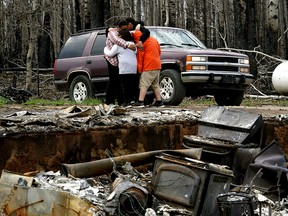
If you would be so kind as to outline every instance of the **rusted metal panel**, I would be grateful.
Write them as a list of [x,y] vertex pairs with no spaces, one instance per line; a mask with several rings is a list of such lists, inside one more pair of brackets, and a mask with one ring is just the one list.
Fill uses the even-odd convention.
[[11,172],[7,170],[2,170],[0,181],[0,183],[8,184],[12,186],[17,185],[29,187],[31,187],[33,182],[33,178],[28,176],[26,176]]
[[89,216],[96,215],[94,214],[100,210],[97,207],[85,201],[65,192],[56,191],[50,190],[45,190],[37,188],[16,186],[12,186],[8,184],[0,183],[0,214],[1,212],[5,215],[30,216],[51,216],[68,215],[70,216],[77,215]]

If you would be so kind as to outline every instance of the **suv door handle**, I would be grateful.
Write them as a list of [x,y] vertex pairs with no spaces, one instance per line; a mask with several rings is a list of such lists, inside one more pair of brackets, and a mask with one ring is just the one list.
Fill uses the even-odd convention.
[[86,62],[87,64],[91,64],[92,62],[92,60],[87,60]]

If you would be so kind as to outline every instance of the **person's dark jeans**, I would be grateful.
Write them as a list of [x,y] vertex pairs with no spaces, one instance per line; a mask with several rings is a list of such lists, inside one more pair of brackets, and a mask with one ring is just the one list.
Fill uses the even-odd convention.
[[117,100],[119,106],[120,105],[123,103],[124,103],[124,95],[122,90],[121,85],[119,74],[119,70],[118,66],[116,66],[112,65],[109,61],[106,60],[108,65],[109,75],[109,80],[106,91],[106,99],[105,103],[108,104],[115,104],[115,100]]
[[139,96],[139,79],[138,74],[123,74],[119,76],[121,77],[120,78],[124,95],[124,101],[125,103],[129,103],[133,101],[137,101]]

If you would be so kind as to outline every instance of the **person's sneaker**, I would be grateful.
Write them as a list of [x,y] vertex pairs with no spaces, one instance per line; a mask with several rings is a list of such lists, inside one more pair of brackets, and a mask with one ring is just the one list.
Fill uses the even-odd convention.
[[131,108],[132,105],[129,103],[124,103],[120,105],[122,106],[121,107],[127,108]]
[[152,104],[151,105],[151,106],[156,107],[164,107],[164,105],[162,101],[156,101]]
[[139,101],[135,102],[132,106],[136,108],[137,106],[137,108],[141,108],[144,107],[144,102],[142,101]]

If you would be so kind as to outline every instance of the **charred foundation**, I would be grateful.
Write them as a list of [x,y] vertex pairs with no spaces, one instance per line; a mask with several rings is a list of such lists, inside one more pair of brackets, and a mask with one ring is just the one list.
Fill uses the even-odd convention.
[[[196,112],[192,110],[174,110],[170,109],[160,110],[125,111],[119,115],[117,114],[101,116],[93,114],[90,110],[82,110],[80,115],[76,115],[75,112],[69,114],[61,112],[45,113],[23,113],[19,116],[13,114],[6,116],[0,118],[0,169],[6,169],[15,172],[23,173],[38,170],[51,170],[58,171],[63,163],[71,164],[92,161],[100,159],[107,158],[107,149],[113,153],[113,156],[118,156],[151,151],[167,149],[173,150],[183,148],[183,137],[187,135],[198,135],[198,120],[201,116],[201,111]],[[269,117],[264,116],[263,139],[264,146],[276,139],[286,155],[288,154],[288,139],[287,135],[288,127],[288,122],[287,118],[279,118],[279,116]]]

